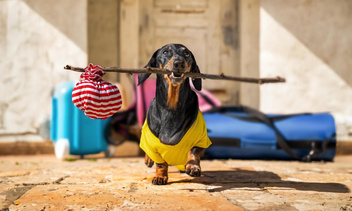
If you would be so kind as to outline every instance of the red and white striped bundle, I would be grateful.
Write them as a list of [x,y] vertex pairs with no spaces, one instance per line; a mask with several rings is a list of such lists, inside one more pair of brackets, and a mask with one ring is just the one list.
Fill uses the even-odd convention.
[[77,83],[72,92],[72,100],[75,106],[84,112],[86,116],[87,116],[93,119],[105,119],[113,115],[120,109],[122,105],[122,101],[119,89],[114,85],[102,80],[102,76],[105,74],[101,67],[90,64],[90,65],[85,68],[85,72],[81,74],[80,81]]

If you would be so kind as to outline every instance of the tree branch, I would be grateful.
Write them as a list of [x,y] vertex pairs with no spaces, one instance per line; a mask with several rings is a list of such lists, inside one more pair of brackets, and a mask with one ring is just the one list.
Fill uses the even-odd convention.
[[[227,80],[244,82],[261,84],[268,83],[273,83],[286,82],[285,78],[278,77],[274,78],[254,78],[242,77],[230,76],[226,76],[223,74],[218,75],[210,74],[195,73],[189,72],[184,73],[185,77],[206,79],[219,80]],[[131,69],[112,67],[106,67],[101,69],[104,70],[102,71],[109,72],[127,73],[131,74],[136,73],[136,74],[145,73],[166,74],[170,74],[173,72],[168,70],[159,68],[151,68]],[[79,72],[85,72],[84,68],[77,67],[73,67],[69,65],[65,65],[64,69]]]

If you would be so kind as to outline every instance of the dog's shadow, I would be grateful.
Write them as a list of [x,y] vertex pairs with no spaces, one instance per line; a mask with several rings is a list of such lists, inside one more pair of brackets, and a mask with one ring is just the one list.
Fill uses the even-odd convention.
[[319,192],[342,193],[350,193],[350,189],[346,185],[339,183],[309,182],[299,181],[298,179],[294,179],[282,180],[280,176],[272,172],[266,171],[257,171],[245,170],[236,168],[232,170],[222,171],[203,171],[201,177],[197,177],[184,179],[177,181],[169,182],[169,184],[178,183],[183,183],[187,182],[204,184],[210,186],[206,190],[210,192],[219,192],[232,189],[240,189],[247,188],[252,190],[256,189],[266,190],[266,188],[276,188],[282,190],[287,190],[294,189],[302,191],[315,191]]

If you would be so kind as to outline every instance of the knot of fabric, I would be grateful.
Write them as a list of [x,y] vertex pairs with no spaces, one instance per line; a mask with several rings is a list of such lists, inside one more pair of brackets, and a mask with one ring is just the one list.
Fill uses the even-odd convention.
[[81,74],[81,75],[80,79],[83,80],[83,79],[95,81],[102,81],[102,78],[105,73],[99,65],[88,64],[90,65],[85,68],[85,72]]

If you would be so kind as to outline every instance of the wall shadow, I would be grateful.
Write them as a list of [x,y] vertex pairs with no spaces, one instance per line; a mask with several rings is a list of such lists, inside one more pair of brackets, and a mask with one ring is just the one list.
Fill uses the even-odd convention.
[[[85,38],[86,34],[86,25],[87,21],[86,8],[81,8],[86,5],[82,1],[62,0],[58,1],[50,0],[23,0],[23,2],[50,24],[62,33],[68,38],[76,44],[79,48],[85,52],[87,51],[87,39]],[[84,12],[81,11],[84,10]]]
[[263,0],[261,3],[262,8],[266,11],[279,23],[284,27],[313,53],[332,69],[350,86],[352,87],[352,74],[351,70],[352,66],[352,38],[352,29],[350,20],[352,20],[352,1],[346,0],[337,1],[323,0],[299,0],[295,1],[277,0]]
[[170,182],[170,184],[175,183],[182,183],[186,182],[197,183],[215,186],[215,188],[211,189],[207,189],[207,191],[212,192],[219,192],[232,189],[241,188],[259,188],[263,190],[268,187],[273,187],[287,189],[287,190],[292,189],[303,191],[329,192],[332,193],[351,193],[350,189],[346,185],[338,183],[306,182],[286,181],[281,179],[281,177],[276,174],[272,172],[266,171],[254,171],[246,170],[235,168],[236,169],[225,171],[202,171],[202,177],[196,177],[173,182]]

